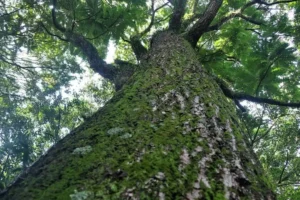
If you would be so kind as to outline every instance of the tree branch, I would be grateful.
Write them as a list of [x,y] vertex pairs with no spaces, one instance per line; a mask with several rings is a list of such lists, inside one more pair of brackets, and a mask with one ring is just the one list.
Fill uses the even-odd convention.
[[193,14],[196,14],[197,9],[199,1],[200,0],[195,0],[193,6]]
[[225,23],[231,19],[238,17],[244,19],[244,20],[256,25],[261,25],[264,23],[255,20],[249,17],[242,14],[244,11],[245,10],[249,7],[256,4],[260,4],[264,5],[269,6],[277,4],[284,3],[296,2],[298,0],[293,0],[279,1],[271,3],[268,3],[264,1],[260,0],[253,0],[247,3],[239,9],[231,13],[224,17],[217,23],[209,27],[206,32],[210,31],[217,30]]
[[256,34],[261,37],[263,35],[261,33],[254,29],[248,28],[244,29],[252,32]]
[[245,100],[257,103],[266,103],[272,105],[282,106],[287,107],[300,108],[300,103],[293,103],[283,102],[272,99],[256,97],[249,95],[241,93],[232,93],[231,95],[225,94],[228,97],[233,99],[244,100]]
[[277,61],[279,57],[278,57],[274,59],[268,66],[262,77],[260,79],[255,91],[255,94],[258,95],[259,89],[261,87],[262,83],[267,76],[273,64]]
[[117,73],[116,74],[114,81],[116,91],[120,90],[123,86],[133,74],[135,72],[137,65],[135,65],[131,63],[124,61],[119,60],[115,60],[115,64],[119,67],[120,67],[120,71]]
[[282,183],[283,179],[282,180],[284,172],[287,166],[288,166],[289,160],[288,153],[287,151],[286,157],[285,164],[282,169],[279,179],[277,185],[278,183],[278,185]]
[[145,55],[146,55],[148,51],[142,44],[140,40],[140,36],[138,35],[136,36],[134,36],[130,38],[130,43],[133,51],[136,56],[137,60],[142,60]]
[[263,116],[265,112],[265,107],[262,113],[261,113],[259,126],[258,126],[256,131],[253,137],[250,138],[251,142],[250,140],[251,143],[249,144],[253,147],[254,144],[261,128],[263,124]]
[[155,14],[157,11],[169,4],[169,2],[163,4],[155,9],[154,6],[155,0],[152,0],[151,3],[151,21],[147,28],[140,33],[136,34],[136,35],[131,37],[130,40],[123,38],[122,39],[130,44],[135,55],[137,59],[138,60],[142,60],[144,56],[145,55],[146,55],[148,51],[146,47],[141,43],[141,37],[148,33],[151,29],[154,24]]
[[237,15],[240,13],[234,12],[231,13],[221,19],[220,21],[213,25],[207,28],[206,32],[213,31],[213,30],[217,30],[225,23],[231,19],[237,17]]
[[244,5],[241,9],[241,13],[246,9],[251,6],[256,4],[260,4],[268,6],[270,6],[283,3],[297,2],[299,0],[289,0],[277,1],[272,3],[268,3],[262,0],[253,0],[249,2]]
[[98,38],[104,35],[110,31],[110,28],[114,27],[122,16],[121,15],[119,16],[107,27],[104,27],[107,29],[98,35],[92,38],[87,38],[85,39],[93,40]]
[[259,137],[254,139],[253,141],[253,145],[256,141],[257,142],[268,135],[273,128],[275,124],[276,123],[272,124],[273,125],[269,127],[268,130]]
[[264,1],[260,0],[256,0],[255,2],[261,4],[269,6],[283,3],[287,3],[296,2],[300,0],[292,0],[278,1],[272,3],[268,3]]
[[100,10],[98,11],[93,15],[90,15],[88,12],[88,17],[86,18],[81,19],[77,20],[76,21],[76,22],[80,22],[84,21],[89,20],[92,18],[97,16],[101,11]]
[[56,13],[57,0],[52,0],[52,17],[53,23],[56,29],[57,29],[63,33],[67,39],[66,40],[70,42],[76,47],[80,49],[81,51],[86,57],[90,66],[95,72],[99,74],[103,77],[108,79],[113,82],[116,71],[116,68],[112,65],[108,64],[100,57],[98,52],[94,45],[81,35],[66,29],[57,22]]
[[215,30],[219,30],[220,27],[225,23],[231,19],[239,17],[240,18],[245,20],[246,21],[256,25],[261,25],[264,23],[255,20],[249,17],[242,14],[241,11],[243,9],[239,9],[238,11],[233,12],[226,16],[221,19],[220,21],[213,25],[207,28],[206,32],[212,31]]
[[235,99],[234,100],[234,101],[236,105],[241,111],[242,113],[243,111],[243,113],[247,111],[245,107],[241,105],[239,101]]
[[162,5],[155,9],[154,10],[154,6],[155,0],[152,0],[151,7],[151,21],[147,28],[138,35],[142,36],[148,33],[151,29],[154,23],[155,15],[156,12],[162,8],[169,4],[169,2],[166,3]]
[[98,52],[94,45],[81,35],[72,32],[68,32],[68,38],[71,43],[78,48],[81,49],[82,53],[86,56],[89,64],[91,68],[105,78],[109,79],[109,80],[113,81],[115,72],[116,69],[112,65],[108,64],[101,58],[100,57]]
[[217,77],[214,77],[216,81],[220,87],[226,97],[230,98],[234,100],[245,100],[257,103],[265,103],[267,104],[280,106],[296,108],[300,108],[300,103],[294,103],[282,102],[277,100],[265,98],[256,97],[246,94],[242,93],[238,93],[234,92],[228,88],[224,82],[224,81]]
[[68,40],[61,37],[62,36],[56,35],[54,34],[49,31],[41,21],[40,23],[41,27],[48,33],[46,34],[52,35],[50,36],[56,37],[61,40],[67,42],[68,42]]
[[249,17],[242,14],[240,14],[237,16],[245,20],[246,21],[256,25],[261,25],[264,23],[255,20]]
[[51,12],[53,24],[54,24],[55,28],[62,32],[65,32],[66,30],[65,28],[60,25],[57,21],[56,11],[57,1],[58,0],[52,0],[52,8]]
[[[156,12],[170,3],[173,5],[174,2],[172,1],[167,2],[156,8],[154,8],[155,0],[152,0],[151,3],[151,19],[150,23],[147,28],[140,33],[137,34],[131,37],[129,40],[123,37],[122,38],[122,39],[130,44],[133,51],[137,59],[138,60],[142,60],[144,56],[145,55],[146,55],[148,51],[146,47],[141,43],[141,37],[148,33],[151,29],[154,24],[155,20],[155,14]],[[183,0],[185,1],[187,0]]]
[[181,28],[181,24],[182,18],[185,12],[185,8],[186,6],[187,0],[178,0],[173,2],[174,9],[170,20],[169,23],[169,30],[177,31]]
[[34,73],[31,69],[35,69],[39,67],[26,67],[22,66],[19,64],[15,62],[6,60],[1,54],[0,56],[0,60],[3,60],[1,61],[12,66],[14,66],[20,70],[22,69],[27,71],[31,73],[31,74],[35,74]]
[[8,13],[3,13],[5,14],[0,15],[0,18],[11,15],[18,12],[19,11],[23,9],[24,8],[21,8],[17,9]]
[[259,2],[261,0],[253,0],[247,3],[242,7],[241,7],[240,11],[241,10],[240,12],[242,13],[244,10],[253,5]]
[[210,0],[210,1],[206,9],[203,14],[196,22],[188,32],[186,35],[186,38],[190,43],[193,47],[195,47],[199,39],[202,35],[206,31],[210,24],[213,20],[218,12],[223,2],[223,0]]

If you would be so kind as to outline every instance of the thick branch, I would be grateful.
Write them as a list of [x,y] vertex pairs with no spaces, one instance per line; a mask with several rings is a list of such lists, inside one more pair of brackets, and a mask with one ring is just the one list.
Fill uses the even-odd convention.
[[268,6],[270,6],[283,3],[287,3],[299,1],[300,0],[289,0],[277,1],[270,3],[268,3],[262,0],[253,0],[249,2],[244,5],[241,9],[241,13],[246,9],[251,6],[256,4],[260,4]]
[[115,89],[119,91],[122,87],[127,81],[135,71],[135,65],[134,65],[130,63],[118,60],[116,63],[118,67],[113,66],[115,65],[108,64],[102,59],[101,59],[97,50],[87,39],[80,35],[71,32],[69,37],[69,40],[73,45],[82,50],[82,53],[87,57],[90,68],[92,68],[95,72],[99,74],[103,77],[108,79],[115,84]]
[[288,3],[298,1],[296,0],[278,1],[272,3],[268,3],[264,1],[258,0],[253,0],[247,3],[239,9],[231,13],[224,17],[217,23],[209,27],[206,32],[210,31],[217,30],[225,23],[231,19],[238,17],[243,19],[246,21],[256,25],[262,25],[262,22],[256,21],[256,20],[242,14],[244,10],[248,9],[247,8],[252,6],[256,4],[260,4],[268,6],[271,6],[277,4],[284,3]]
[[142,60],[145,54],[146,55],[148,51],[146,47],[141,43],[141,37],[142,37],[149,32],[154,24],[155,17],[155,13],[162,8],[169,4],[169,2],[165,3],[160,6],[156,8],[154,8],[155,0],[152,0],[151,3],[151,19],[150,23],[147,28],[143,31],[130,38],[130,40],[125,40],[127,39],[123,38],[122,39],[130,44],[135,55],[137,59],[138,60]]
[[94,45],[81,35],[71,31],[67,30],[63,27],[57,22],[56,13],[56,8],[57,2],[56,0],[52,0],[52,18],[55,28],[64,33],[65,37],[68,39],[65,39],[81,50],[81,51],[86,57],[90,66],[95,72],[99,74],[103,77],[108,79],[113,82],[116,71],[117,70],[113,66],[108,64],[100,57],[98,52]]
[[129,42],[131,45],[133,51],[137,59],[138,60],[142,60],[142,58],[146,55],[148,51],[142,44],[140,40],[140,37],[138,36],[133,36],[135,37],[131,37]]
[[266,1],[256,0],[256,4],[257,3],[269,6],[283,3],[287,3],[296,2],[300,0],[292,0],[278,1],[270,3],[264,2]]
[[243,111],[243,113],[247,111],[245,107],[241,105],[239,101],[235,99],[234,100],[234,101],[236,105],[241,111],[242,113]]
[[151,29],[154,24],[155,14],[157,11],[169,4],[169,2],[165,3],[157,8],[155,10],[154,6],[155,0],[152,0],[151,7],[151,19],[150,23],[146,29],[139,34],[141,36],[142,36],[148,33]]
[[178,31],[181,27],[181,21],[183,16],[185,12],[185,8],[186,6],[187,0],[176,0],[178,1],[174,1],[173,6],[174,4],[174,10],[172,14],[171,18],[169,22],[169,30]]
[[141,42],[141,37],[142,37],[149,32],[154,24],[155,17],[155,13],[162,8],[169,4],[169,2],[165,3],[160,6],[156,8],[154,8],[155,2],[155,0],[152,0],[151,3],[151,20],[149,24],[146,29],[141,32],[130,38],[130,40],[123,38],[122,39],[130,44],[135,55],[137,59],[138,60],[142,60],[143,56],[147,54],[148,50],[147,49]]
[[244,15],[241,13],[241,9],[235,12],[233,12],[226,16],[221,19],[220,21],[213,25],[209,27],[208,28],[206,32],[213,31],[213,30],[217,30],[225,23],[231,19],[239,17],[240,18],[245,20],[246,21],[256,25],[261,25],[264,23],[255,20],[249,17]]
[[98,73],[105,78],[106,78],[112,81],[114,78],[115,69],[112,65],[108,64],[100,57],[98,52],[94,45],[86,39],[81,35],[74,33],[70,32],[67,34],[70,42],[75,46],[81,50],[83,54],[87,57],[89,65],[94,71]]
[[134,54],[135,54],[137,60],[140,61],[144,56],[145,55],[146,55],[148,51],[144,45],[143,46],[138,35],[136,36],[134,36],[130,38],[130,40],[127,39],[122,37],[123,41],[124,41],[130,44]]
[[264,23],[255,20],[247,16],[240,14],[237,16],[245,20],[246,21],[256,25],[261,25]]
[[50,32],[42,22],[40,24],[41,26],[47,33],[48,34],[54,37],[56,37],[61,40],[67,42],[69,41],[65,39],[58,35],[56,35]]
[[205,11],[202,16],[202,17],[199,18],[194,25],[188,32],[186,35],[186,39],[190,42],[193,47],[195,47],[199,39],[202,35],[206,31],[210,24],[213,20],[217,14],[219,9],[221,6],[223,2],[223,0],[210,0],[210,1]]
[[120,90],[123,86],[129,79],[133,74],[135,71],[137,67],[138,66],[131,63],[124,61],[119,60],[115,60],[115,64],[116,64],[119,70],[118,70],[116,74],[113,83],[114,81],[116,91]]
[[220,85],[220,82],[218,82],[220,86],[220,87],[225,95],[226,96],[229,98],[236,100],[245,100],[257,103],[267,103],[267,104],[280,106],[296,108],[300,108],[300,103],[291,103],[283,102],[272,99],[256,97],[247,94],[241,93],[236,93],[232,91],[223,84]]
[[52,12],[51,10],[53,25],[54,23],[55,28],[61,31],[61,32],[65,32],[66,30],[65,28],[60,25],[57,21],[56,12],[57,0],[52,0]]
[[229,89],[229,88],[223,80],[215,76],[214,77],[214,78],[218,85],[219,85],[225,96],[234,100],[245,100],[257,103],[267,103],[267,104],[280,106],[296,108],[300,108],[300,103],[294,103],[282,102],[277,100],[265,98],[256,97],[243,93],[241,93],[235,92]]

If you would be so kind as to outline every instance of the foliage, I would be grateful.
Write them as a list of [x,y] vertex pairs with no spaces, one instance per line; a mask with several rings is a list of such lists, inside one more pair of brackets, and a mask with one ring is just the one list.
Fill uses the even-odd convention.
[[[52,145],[87,118],[110,98],[113,92],[113,87],[109,82],[92,78],[85,67],[87,59],[82,50],[67,42],[64,34],[54,26],[48,1],[18,0],[1,1],[0,14],[0,133],[0,189],[7,187],[17,174],[28,167]],[[269,6],[263,4],[246,8],[243,14],[249,18],[234,17],[223,23],[219,23],[225,17],[230,15],[246,4],[243,0],[225,1],[211,25],[221,26],[215,31],[208,31],[200,38],[197,47],[200,62],[211,73],[223,79],[233,91],[244,92],[251,95],[283,101],[300,101],[299,83],[300,13],[300,1]],[[138,63],[130,48],[129,39],[147,28],[151,20],[151,1],[127,0],[116,1],[106,0],[58,0],[57,5],[57,20],[60,25],[80,34],[94,45],[101,57],[106,57],[109,40],[114,41],[117,47],[117,58],[134,63]],[[279,199],[299,199],[299,111],[264,105],[254,109],[247,104],[248,112],[241,115],[247,129],[246,135],[268,173],[277,187]],[[162,6],[155,14],[152,30],[140,36],[144,46],[151,47],[150,39],[154,31],[160,31],[167,27],[172,13],[172,5],[162,0],[154,3],[155,8]],[[197,0],[189,0],[183,22],[187,29],[205,10],[207,3]],[[88,83],[81,90],[73,91],[72,85],[78,76],[87,76],[93,81]]]
[[299,183],[299,166],[300,162],[299,151],[299,110],[285,109],[279,110],[273,107],[267,107],[269,106],[262,107],[251,104],[247,106],[256,112],[251,112],[251,115],[247,114],[241,116],[247,128],[247,137],[249,138],[250,144],[254,149],[258,156],[263,166],[277,188],[277,192],[280,194],[278,199],[297,199],[296,197],[299,193],[298,185]]

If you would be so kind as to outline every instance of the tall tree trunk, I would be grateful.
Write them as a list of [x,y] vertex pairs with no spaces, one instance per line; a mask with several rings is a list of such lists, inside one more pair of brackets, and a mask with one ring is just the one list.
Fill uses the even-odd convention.
[[48,153],[39,160],[10,187],[0,197],[5,200],[56,199],[60,200],[67,199],[276,199],[270,187],[258,161],[244,139],[243,130],[236,115],[234,106],[224,95],[216,83],[201,67],[197,60],[196,54],[188,42],[172,32],[163,32],[153,37],[151,49],[145,59],[141,61],[140,68],[123,88],[101,109],[91,118],[51,148]]

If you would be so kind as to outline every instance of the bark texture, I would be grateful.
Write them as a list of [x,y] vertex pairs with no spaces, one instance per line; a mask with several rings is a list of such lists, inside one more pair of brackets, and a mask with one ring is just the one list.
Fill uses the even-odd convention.
[[140,67],[127,84],[100,110],[88,121],[79,127],[53,147],[11,186],[8,190],[0,195],[0,199],[7,200],[55,199],[59,200],[70,199],[187,199],[275,199],[271,187],[256,158],[245,142],[243,135],[243,130],[235,113],[234,105],[224,95],[213,79],[201,68],[193,49],[187,41],[171,32],[163,32],[154,36],[151,48],[145,59],[141,61]]

